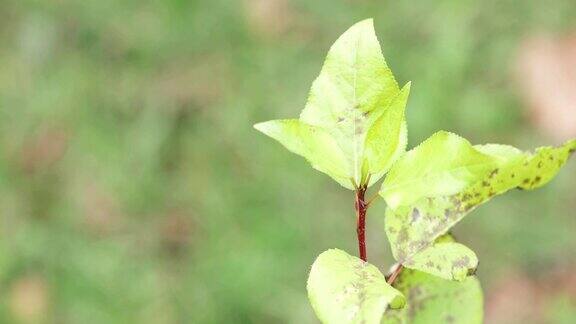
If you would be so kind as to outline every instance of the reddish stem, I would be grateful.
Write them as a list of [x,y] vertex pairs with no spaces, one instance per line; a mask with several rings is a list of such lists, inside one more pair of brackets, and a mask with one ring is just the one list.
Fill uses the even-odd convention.
[[367,261],[366,246],[365,235],[366,213],[368,206],[365,200],[366,185],[362,187],[359,187],[356,191],[355,204],[355,208],[357,216],[357,232],[359,251],[360,257],[363,261]]
[[393,284],[398,276],[401,272],[403,268],[403,265],[399,264],[390,276],[387,281],[388,284],[391,285]]
[[[366,244],[366,235],[365,231],[366,225],[366,215],[368,207],[375,197],[366,202],[365,197],[367,186],[363,186],[359,187],[356,187],[355,196],[355,207],[357,218],[357,232],[359,251],[360,259],[366,262],[367,261]],[[400,263],[393,272],[388,278],[387,283],[391,285],[393,284],[403,269],[403,267]]]

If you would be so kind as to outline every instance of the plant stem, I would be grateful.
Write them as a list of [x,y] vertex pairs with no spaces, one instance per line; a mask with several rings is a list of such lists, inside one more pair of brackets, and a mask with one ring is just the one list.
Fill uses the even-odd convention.
[[390,276],[387,281],[388,284],[391,285],[392,285],[402,270],[403,269],[403,265],[399,264]]
[[[357,219],[357,232],[359,251],[360,259],[366,262],[367,261],[366,244],[366,235],[365,231],[366,225],[366,216],[367,210],[373,200],[376,196],[372,198],[367,202],[365,199],[365,194],[367,189],[366,185],[357,187],[355,184],[355,207]],[[393,284],[403,269],[403,266],[400,264],[395,268],[393,272],[388,278],[387,282],[390,286]]]
[[367,187],[363,186],[356,189],[355,203],[355,207],[357,218],[357,232],[359,251],[360,259],[367,262],[366,245],[365,236],[366,214],[368,206],[365,200],[365,194]]

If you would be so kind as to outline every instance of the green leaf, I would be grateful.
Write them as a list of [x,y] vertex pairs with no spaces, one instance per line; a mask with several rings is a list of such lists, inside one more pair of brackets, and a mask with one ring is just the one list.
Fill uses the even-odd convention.
[[471,250],[462,244],[454,242],[444,242],[442,243],[436,243],[423,249],[418,253],[405,261],[403,264],[407,268],[419,270],[449,280],[463,281],[469,275],[475,272],[478,262],[476,254]]
[[370,185],[379,180],[390,168],[395,161],[404,154],[407,143],[407,127],[404,119],[405,111],[411,84],[409,82],[400,92],[389,107],[374,123],[367,134],[365,142],[365,156],[371,178]]
[[[409,85],[400,90],[383,56],[373,28],[373,23],[371,19],[359,22],[346,31],[331,47],[319,76],[313,83],[306,105],[299,118],[301,128],[313,128],[323,133],[321,137],[331,137],[329,152],[338,152],[337,169],[330,158],[319,154],[312,154],[307,150],[296,150],[290,143],[318,142],[319,140],[306,138],[311,132],[281,131],[272,136],[292,151],[304,157],[312,163],[315,168],[327,174],[347,188],[353,189],[354,185],[369,185],[381,178],[392,164],[404,151],[406,143],[406,132],[404,112],[409,91]],[[277,128],[286,121],[273,121],[255,125],[257,129],[269,135],[268,128]]]
[[570,141],[559,147],[543,147],[536,149],[536,153],[528,157],[527,158],[523,170],[523,179],[519,186],[520,188],[529,190],[541,187],[547,183],[557,174],[561,167],[565,164],[567,160],[576,150],[576,139]]
[[[460,141],[460,145],[443,145],[436,140],[435,151],[423,144],[405,155],[392,169],[389,175],[402,174],[402,182],[389,182],[397,186],[395,191],[381,191],[389,205],[386,214],[386,230],[394,256],[401,264],[408,264],[433,245],[436,239],[446,233],[465,216],[479,205],[487,201],[497,194],[501,194],[513,188],[533,189],[545,184],[553,178],[576,148],[576,141],[572,140],[559,147],[545,147],[537,149],[535,153],[526,153],[509,146],[493,144],[462,148],[460,139],[454,139],[454,135],[443,136],[445,141],[453,143]],[[459,159],[469,161],[467,164],[460,164],[460,169],[454,169],[452,164],[446,164],[445,173],[439,168],[433,168],[434,173],[443,175],[432,177],[418,170],[418,166],[430,161],[436,161],[438,155],[453,160],[451,156],[456,154],[450,148],[458,148]],[[428,194],[415,190],[416,199],[404,190],[411,188],[410,184],[402,187],[396,183],[420,183],[419,177],[428,178],[428,185],[433,189]],[[474,160],[463,155],[479,156],[482,161],[481,166],[470,168]],[[440,186],[442,190],[435,190],[441,181],[449,181],[454,185],[450,188]],[[413,178],[408,175],[406,169],[412,167],[416,169]],[[423,147],[429,155],[422,153]],[[462,170],[466,171],[463,177]]]
[[393,308],[404,307],[405,299],[401,293],[387,284],[384,276],[376,267],[338,249],[332,249],[322,253],[315,261],[312,266],[307,285],[309,299],[320,321],[324,323],[379,323],[383,314],[389,306]]
[[416,270],[403,269],[394,286],[407,296],[407,304],[403,309],[389,310],[384,316],[382,323],[398,323],[421,324],[436,323],[471,324],[483,322],[483,296],[479,281],[475,276],[467,277],[463,282],[447,281]]
[[304,157],[311,163],[314,168],[329,175],[344,186],[350,185],[350,179],[347,173],[347,160],[336,141],[330,135],[330,134],[319,127],[308,125],[296,119],[289,119],[287,120],[277,120],[256,124],[255,128],[267,135],[277,140],[285,146],[288,150]]
[[425,196],[432,197],[440,195],[450,195],[460,191],[489,172],[492,167],[493,159],[489,156],[478,151],[464,138],[448,132],[440,131],[433,135],[414,149],[406,153],[394,166],[390,171],[384,182],[380,193],[386,200],[389,207],[395,208],[401,205],[409,205]]

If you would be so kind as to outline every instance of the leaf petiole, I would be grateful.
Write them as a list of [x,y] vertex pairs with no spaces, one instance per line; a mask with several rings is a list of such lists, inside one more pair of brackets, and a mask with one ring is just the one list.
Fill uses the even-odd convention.
[[391,275],[388,277],[387,282],[389,285],[393,285],[393,284],[403,269],[403,265],[402,264],[398,264],[395,268]]

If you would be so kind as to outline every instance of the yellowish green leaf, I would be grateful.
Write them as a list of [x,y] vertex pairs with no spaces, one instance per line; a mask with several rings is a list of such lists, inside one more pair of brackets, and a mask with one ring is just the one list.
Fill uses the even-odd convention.
[[275,120],[256,124],[254,127],[263,133],[277,140],[285,146],[288,150],[304,157],[311,163],[314,168],[329,175],[334,179],[343,185],[350,185],[350,180],[347,173],[347,159],[337,143],[329,133],[319,127],[306,124],[296,119],[288,119],[286,120]]
[[474,276],[467,277],[461,282],[445,280],[416,270],[404,269],[393,285],[406,296],[407,304],[404,308],[391,310],[385,313],[382,323],[391,324],[419,324],[440,323],[463,324],[479,324],[483,322],[483,293],[478,279]]
[[478,260],[476,254],[471,250],[462,244],[454,242],[447,242],[439,243],[437,242],[425,248],[410,258],[404,261],[403,265],[408,268],[419,270],[449,280],[463,281],[469,275],[474,273],[478,264]]
[[[308,99],[299,119],[304,127],[313,127],[323,132],[322,141],[327,142],[324,135],[331,137],[329,152],[337,151],[332,145],[338,146],[337,169],[333,164],[331,157],[320,154],[311,154],[306,150],[296,150],[286,143],[299,143],[319,140],[303,138],[310,135],[309,132],[279,132],[273,137],[294,152],[305,157],[317,169],[329,175],[346,188],[353,189],[354,185],[370,185],[383,176],[396,158],[404,152],[406,140],[406,132],[404,113],[409,87],[401,92],[382,54],[380,46],[375,34],[372,20],[368,19],[354,25],[338,38],[329,51],[320,74],[312,85]],[[258,130],[265,130],[267,123],[255,125]]]
[[314,310],[321,322],[330,324],[365,323],[379,323],[383,314],[388,307],[397,308],[404,306],[405,300],[402,294],[387,283],[383,274],[374,266],[342,251],[337,249],[332,249],[322,253],[314,262],[309,277],[307,286],[309,298]]
[[[409,193],[399,189],[390,196],[384,190],[384,196],[387,201],[392,196],[392,202],[386,212],[386,230],[394,256],[402,264],[409,262],[432,246],[437,238],[448,232],[452,227],[475,208],[495,196],[514,188],[533,189],[545,184],[555,176],[576,148],[576,141],[572,140],[559,147],[545,147],[537,149],[534,153],[525,153],[509,146],[491,144],[472,147],[475,152],[460,150],[460,154],[482,154],[483,163],[481,168],[476,169],[476,176],[471,175],[474,169],[468,168],[466,177],[458,176],[428,177],[430,188],[437,188],[435,182],[447,179],[466,179],[466,181],[453,181],[453,187],[443,190],[433,190],[429,193],[416,192],[417,199],[412,198]],[[421,150],[421,146],[406,154],[412,160],[401,159],[389,174],[394,174],[396,168],[403,171],[411,166],[417,169],[420,164],[426,164],[430,158],[416,151]],[[449,145],[438,145],[432,155],[447,156],[454,154]],[[412,181],[420,182],[406,175],[403,179],[406,184]],[[398,203],[397,196],[408,197],[394,207],[394,203]],[[486,162],[486,155],[492,162]],[[422,176],[416,172],[415,177]],[[463,155],[459,159],[467,159]]]
[[442,196],[457,193],[489,172],[492,167],[493,159],[489,156],[478,151],[464,138],[448,132],[440,131],[433,135],[414,149],[406,153],[391,169],[382,186],[380,193],[390,207],[395,208],[402,205],[406,206],[424,197]]

